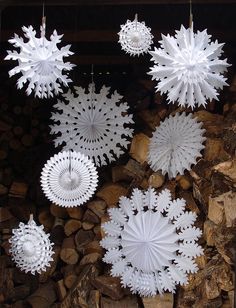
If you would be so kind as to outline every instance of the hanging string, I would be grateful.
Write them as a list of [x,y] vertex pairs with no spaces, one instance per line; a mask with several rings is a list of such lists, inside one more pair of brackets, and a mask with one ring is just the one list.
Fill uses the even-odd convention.
[[137,31],[137,24],[138,18],[138,14],[136,12],[135,17],[135,25]]
[[95,96],[93,96],[95,88],[94,79],[94,66],[92,63],[91,68],[91,82],[92,86],[91,91],[91,98],[90,96],[91,105],[92,111],[91,109],[91,114],[93,114],[93,106],[94,108],[93,103],[93,97]]
[[189,10],[190,8],[189,15],[189,28],[192,28],[193,21],[192,6],[192,0],[190,0],[189,5]]
[[[46,22],[45,9],[45,5],[43,1],[42,15],[42,19],[41,32],[41,38],[44,38],[46,33]],[[44,40],[43,43],[44,45]]]

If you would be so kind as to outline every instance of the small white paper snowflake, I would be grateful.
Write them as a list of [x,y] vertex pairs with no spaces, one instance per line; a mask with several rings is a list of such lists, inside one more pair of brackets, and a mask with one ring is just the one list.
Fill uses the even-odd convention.
[[55,29],[49,40],[46,39],[45,35],[45,28],[41,26],[41,37],[37,38],[36,33],[32,26],[27,27],[23,26],[22,29],[24,33],[25,37],[29,41],[25,42],[22,38],[15,34],[14,38],[8,41],[16,48],[20,48],[20,52],[14,51],[7,51],[9,55],[5,56],[5,60],[17,60],[19,65],[8,72],[10,77],[21,72],[22,76],[17,80],[17,88],[20,89],[28,82],[26,93],[29,95],[33,92],[40,98],[46,98],[53,97],[54,94],[57,95],[62,92],[60,84],[61,82],[64,86],[68,86],[68,83],[72,81],[67,75],[63,74],[63,71],[70,71],[74,65],[69,62],[63,62],[63,58],[73,54],[70,50],[70,45],[58,49],[57,45],[61,42],[62,35],[58,35]]
[[103,260],[107,263],[112,263],[111,276],[121,276],[121,282],[124,287],[129,287],[133,293],[138,293],[142,296],[151,296],[164,291],[174,292],[177,283],[183,285],[187,284],[187,273],[193,273],[197,271],[197,266],[193,258],[203,253],[202,248],[195,242],[201,234],[201,230],[193,226],[196,219],[195,213],[185,211],[185,200],[181,199],[171,200],[171,195],[169,190],[164,190],[158,196],[153,189],[149,188],[147,191],[143,192],[138,189],[134,189],[131,198],[124,197],[120,197],[119,208],[112,208],[108,210],[110,221],[103,224],[103,228],[106,234],[105,238],[100,242],[101,246],[107,250]]
[[163,121],[156,129],[150,141],[148,156],[148,162],[153,170],[156,171],[161,170],[164,175],[167,173],[170,178],[174,178],[178,173],[182,175],[185,169],[190,170],[192,164],[195,164],[197,158],[202,156],[200,152],[204,147],[203,143],[206,138],[203,135],[206,129],[202,129],[202,123],[197,121],[197,119],[192,117],[192,113],[187,115],[184,113],[180,114],[176,113],[175,116],[171,116]]
[[127,20],[127,22],[123,25],[121,25],[121,31],[118,33],[119,37],[119,44],[120,42],[122,48],[125,52],[130,54],[132,56],[138,55],[142,54],[147,53],[153,43],[153,37],[151,33],[151,29],[147,27],[146,28],[145,22],[139,22],[136,17],[133,21]]
[[219,93],[216,91],[227,85],[226,80],[223,75],[229,65],[226,58],[223,60],[219,59],[222,54],[222,48],[224,44],[218,44],[219,41],[211,42],[211,35],[208,35],[206,30],[193,33],[193,27],[186,29],[182,25],[180,31],[176,31],[175,37],[168,35],[166,36],[162,35],[161,48],[156,48],[150,52],[155,65],[151,69],[149,73],[158,83],[156,89],[162,93],[167,93],[168,101],[173,102],[177,101],[180,106],[188,106],[192,108],[196,106],[206,106],[207,100],[211,101],[213,99],[218,100]]
[[72,207],[81,205],[87,201],[95,192],[98,182],[98,176],[96,168],[91,160],[83,154],[69,151],[65,151],[55,155],[48,160],[43,169],[41,175],[41,186],[45,194],[49,200],[63,207]]
[[62,134],[55,139],[55,146],[65,143],[64,150],[70,149],[83,153],[93,160],[97,166],[108,164],[106,158],[110,161],[116,160],[114,154],[118,157],[122,154],[124,148],[127,148],[129,141],[126,137],[131,137],[133,130],[124,125],[133,123],[132,116],[127,114],[128,106],[126,103],[117,104],[123,97],[116,92],[109,94],[110,87],[102,86],[100,93],[94,93],[94,84],[90,84],[88,93],[85,92],[86,90],[80,87],[75,87],[76,96],[70,91],[63,95],[69,104],[60,101],[54,106],[63,113],[53,113],[51,119],[60,124],[51,125],[51,133]]
[[50,266],[49,262],[53,260],[51,256],[55,253],[51,250],[53,245],[49,239],[49,234],[46,234],[43,230],[43,225],[37,226],[33,218],[30,218],[29,223],[25,224],[21,222],[18,228],[12,230],[13,236],[9,240],[11,247],[10,252],[13,260],[16,264],[22,271],[29,272],[34,275],[36,272],[41,273],[42,271],[46,271],[46,267]]

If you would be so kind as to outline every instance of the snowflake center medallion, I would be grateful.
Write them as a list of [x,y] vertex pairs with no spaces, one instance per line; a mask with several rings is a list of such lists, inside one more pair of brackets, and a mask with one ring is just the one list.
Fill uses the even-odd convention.
[[24,254],[28,257],[30,257],[34,255],[35,253],[35,246],[33,242],[29,240],[25,242],[24,242],[22,246],[22,250]]
[[35,67],[40,75],[44,76],[48,76],[48,75],[53,73],[53,64],[51,62],[46,59],[42,59],[42,60],[37,61]]
[[155,213],[151,211],[141,212],[134,216],[130,217],[128,222],[124,225],[124,229],[121,235],[121,241],[122,249],[125,253],[127,262],[131,262],[132,266],[144,272],[151,272],[154,270],[161,270],[163,266],[168,266],[175,257],[174,253],[168,255],[168,258],[165,253],[166,247],[166,239],[163,243],[163,232],[162,228],[166,227],[170,228],[168,244],[169,245],[175,246],[176,237],[175,234],[176,231],[174,227],[168,223],[168,218],[162,216]]
[[71,172],[70,172],[66,170],[66,172],[62,173],[60,179],[59,177],[59,182],[62,188],[66,190],[73,190],[77,188],[81,183],[81,179],[80,175],[76,172],[72,170]]

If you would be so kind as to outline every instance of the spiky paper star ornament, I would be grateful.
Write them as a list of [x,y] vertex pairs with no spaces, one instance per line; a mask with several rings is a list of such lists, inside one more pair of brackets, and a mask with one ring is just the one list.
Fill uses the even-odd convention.
[[163,121],[157,128],[150,140],[148,156],[148,162],[153,170],[156,171],[161,170],[164,175],[167,173],[170,178],[174,178],[178,174],[183,174],[185,169],[190,170],[192,164],[195,164],[197,158],[202,156],[200,152],[204,147],[203,143],[206,138],[203,135],[206,129],[202,129],[202,123],[197,121],[191,114],[186,115],[185,112],[181,114],[177,113],[173,116],[171,116]]
[[153,43],[153,37],[151,33],[151,29],[146,26],[144,22],[140,22],[137,20],[137,16],[136,14],[134,21],[127,20],[127,22],[123,25],[121,25],[121,31],[118,33],[119,37],[119,42],[121,46],[124,51],[132,56],[134,56],[142,54],[147,53]]
[[105,238],[100,242],[101,246],[107,250],[103,260],[107,263],[112,263],[111,276],[121,276],[121,282],[124,287],[129,287],[133,293],[138,293],[142,296],[151,296],[164,291],[175,292],[176,284],[187,285],[187,273],[193,273],[197,271],[197,266],[193,258],[203,253],[202,249],[196,242],[201,233],[200,229],[193,226],[196,219],[195,213],[185,211],[185,200],[181,199],[171,200],[171,195],[169,190],[164,190],[158,196],[155,192],[154,189],[150,188],[144,192],[134,188],[131,198],[124,197],[120,197],[119,208],[112,208],[108,210],[110,221],[103,224],[103,228],[106,234]]
[[41,28],[41,36],[37,39],[36,32],[32,26],[27,27],[23,26],[22,29],[24,33],[25,37],[29,41],[25,42],[22,38],[15,34],[14,38],[8,41],[16,48],[20,48],[20,52],[14,51],[7,51],[8,53],[4,60],[17,60],[19,65],[8,72],[10,77],[21,72],[22,76],[17,80],[17,88],[20,89],[28,82],[26,92],[29,96],[32,92],[40,98],[49,98],[62,92],[61,83],[65,86],[68,86],[68,83],[72,81],[63,71],[70,71],[74,65],[69,62],[63,62],[63,58],[73,54],[70,50],[70,44],[60,49],[56,46],[61,42],[62,35],[58,35],[56,29],[50,37],[48,41],[45,36],[45,23]]
[[187,106],[193,108],[197,106],[206,106],[207,100],[211,101],[213,99],[218,100],[218,90],[227,85],[226,80],[223,75],[229,65],[227,59],[221,60],[222,50],[223,44],[219,44],[217,40],[211,43],[211,35],[208,35],[206,30],[193,33],[193,26],[187,29],[181,25],[181,30],[176,31],[176,36],[162,35],[162,40],[160,41],[161,47],[150,52],[154,65],[149,73],[152,77],[152,79],[158,81],[156,88],[162,94],[167,92],[168,102],[177,102],[181,106]]
[[40,275],[41,272],[46,271],[46,267],[50,267],[50,261],[53,261],[52,256],[55,253],[51,250],[53,245],[49,239],[49,234],[46,234],[43,230],[43,225],[37,226],[32,216],[26,225],[21,222],[18,228],[12,230],[13,236],[8,240],[11,244],[10,252],[13,260],[20,269],[25,272],[30,272],[34,275],[37,271]]
[[51,119],[58,123],[51,126],[51,133],[54,134],[60,133],[60,136],[56,137],[54,142],[56,146],[65,143],[64,150],[70,149],[83,153],[94,160],[95,164],[99,166],[108,164],[106,162],[115,160],[115,156],[119,157],[130,142],[126,137],[131,137],[133,130],[125,125],[133,123],[132,116],[127,114],[128,106],[125,102],[118,104],[122,97],[116,91],[112,94],[109,93],[110,87],[102,86],[100,93],[95,93],[94,88],[94,83],[89,85],[88,93],[82,87],[75,87],[76,96],[70,91],[63,95],[67,102],[67,104],[62,101],[58,101],[55,107],[63,113],[53,113]]
[[55,155],[48,160],[43,169],[41,175],[41,186],[45,194],[49,200],[63,207],[72,207],[84,204],[95,192],[98,182],[98,175],[95,167],[92,161],[84,155],[80,153],[68,151],[65,151]]

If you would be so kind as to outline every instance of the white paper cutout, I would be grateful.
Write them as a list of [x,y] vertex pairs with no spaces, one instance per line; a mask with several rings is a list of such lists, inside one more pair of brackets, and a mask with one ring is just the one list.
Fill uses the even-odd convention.
[[70,45],[58,49],[57,45],[61,42],[62,35],[58,35],[56,29],[50,37],[48,41],[45,36],[45,23],[41,28],[41,37],[37,38],[36,33],[32,26],[27,27],[23,26],[22,28],[25,38],[29,40],[26,43],[22,38],[15,34],[14,38],[8,41],[16,48],[20,48],[20,52],[14,51],[7,51],[8,54],[5,58],[5,60],[17,60],[19,65],[8,72],[10,77],[21,72],[22,76],[17,80],[17,88],[19,89],[23,88],[24,84],[28,83],[26,91],[27,95],[33,93],[40,98],[48,98],[63,92],[60,85],[61,82],[64,86],[68,86],[68,83],[72,81],[66,74],[63,74],[64,71],[70,71],[74,65],[69,62],[63,62],[63,58],[73,54],[70,50]]
[[123,98],[116,91],[112,94],[109,93],[110,87],[102,86],[100,93],[94,93],[94,84],[90,84],[88,93],[85,92],[86,90],[80,87],[75,87],[76,96],[70,91],[63,95],[68,104],[58,100],[55,106],[59,111],[63,111],[62,114],[58,113],[53,113],[51,119],[60,124],[51,125],[51,133],[61,133],[61,136],[56,137],[54,141],[56,146],[60,145],[65,142],[64,150],[72,149],[79,152],[83,153],[93,160],[97,166],[106,165],[107,163],[104,154],[110,162],[115,160],[113,153],[118,157],[122,154],[123,148],[127,148],[129,142],[126,137],[132,137],[132,129],[124,126],[124,125],[133,123],[132,116],[127,114],[128,108],[127,103],[120,103],[118,107],[117,103]]
[[156,129],[150,141],[148,156],[148,162],[153,170],[156,171],[161,170],[164,175],[167,173],[170,178],[174,178],[178,174],[182,175],[185,169],[190,170],[192,164],[195,164],[197,158],[202,156],[200,152],[204,147],[203,143],[206,138],[203,135],[206,129],[202,129],[202,123],[197,121],[191,114],[186,115],[185,113],[180,114],[176,113],[175,116],[171,116],[163,121]]
[[107,263],[112,263],[111,276],[121,276],[121,282],[124,287],[129,287],[133,293],[138,293],[142,296],[154,296],[157,292],[162,293],[164,291],[175,292],[176,284],[187,285],[187,273],[193,273],[197,271],[197,266],[194,261],[194,257],[201,255],[203,251],[196,241],[201,234],[201,230],[193,226],[196,219],[195,213],[185,211],[185,200],[181,199],[171,200],[171,195],[169,190],[163,190],[158,196],[154,189],[150,188],[144,192],[134,188],[131,198],[124,197],[120,197],[119,208],[112,208],[108,210],[110,221],[103,224],[103,228],[106,234],[105,238],[100,242],[101,246],[107,250],[103,260]]
[[51,267],[49,262],[53,260],[51,256],[55,253],[51,250],[53,245],[49,239],[49,234],[46,234],[43,230],[43,225],[37,226],[34,220],[31,217],[27,224],[21,222],[18,228],[12,230],[13,236],[9,240],[11,247],[10,252],[13,260],[20,269],[25,272],[31,272],[34,276],[36,272],[40,273],[46,271],[46,267]]
[[219,41],[211,42],[211,35],[208,35],[206,30],[193,33],[193,27],[186,29],[181,25],[181,29],[176,32],[176,36],[162,35],[162,40],[160,41],[161,47],[150,52],[154,65],[149,73],[152,77],[152,79],[158,81],[156,88],[162,94],[167,92],[168,102],[177,102],[181,106],[187,106],[193,108],[197,106],[206,106],[207,100],[211,101],[213,99],[218,100],[219,93],[217,91],[227,85],[226,80],[223,75],[229,65],[226,58],[223,60],[219,59],[223,52],[222,48],[224,44],[218,44]]
[[147,53],[153,43],[153,36],[151,33],[151,29],[147,27],[146,28],[145,22],[139,22],[136,16],[134,20],[134,21],[127,20],[127,22],[123,25],[121,25],[121,31],[118,33],[119,37],[119,42],[121,46],[124,51],[132,56],[134,56],[142,54]]
[[72,207],[81,205],[87,201],[95,192],[98,182],[98,175],[95,167],[92,161],[84,155],[80,153],[68,151],[65,151],[55,155],[48,160],[43,169],[41,175],[41,186],[45,194],[49,200],[63,207]]

